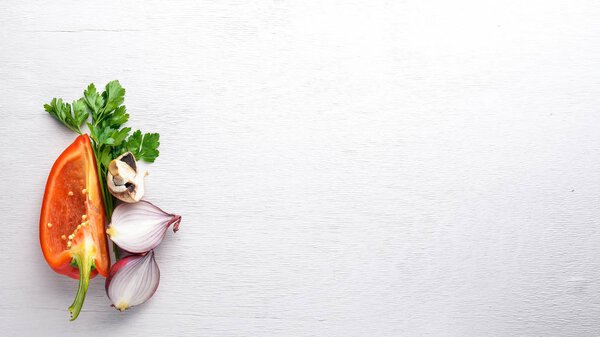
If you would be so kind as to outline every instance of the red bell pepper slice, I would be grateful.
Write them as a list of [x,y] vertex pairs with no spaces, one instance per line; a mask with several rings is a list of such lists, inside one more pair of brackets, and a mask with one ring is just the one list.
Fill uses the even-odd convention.
[[79,287],[73,303],[69,309],[72,320],[76,319],[82,308],[88,286],[89,279],[95,277],[98,273],[106,277],[110,268],[110,258],[105,230],[105,212],[100,183],[98,178],[97,165],[89,137],[85,134],[79,136],[58,158],[52,168],[47,181],[40,218],[40,244],[45,258],[50,267],[56,272],[79,280]]

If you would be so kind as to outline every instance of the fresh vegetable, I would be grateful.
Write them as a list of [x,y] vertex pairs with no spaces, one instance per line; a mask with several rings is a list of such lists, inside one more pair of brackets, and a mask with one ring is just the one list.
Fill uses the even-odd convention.
[[96,162],[89,137],[85,134],[77,137],[75,141],[58,157],[51,170],[46,185],[39,223],[40,243],[45,259],[52,269],[59,273],[79,280],[79,287],[74,301],[69,309],[72,320],[76,319],[80,312],[86,295],[89,279],[94,277],[98,273],[106,277],[110,267],[110,259],[105,232],[105,218],[104,207]]
[[168,228],[173,224],[173,231],[177,233],[181,220],[181,216],[165,212],[156,206],[149,202],[143,200],[137,203],[123,203],[116,207],[113,213],[111,223],[107,232],[113,242],[117,244],[120,248],[132,253],[143,253],[152,250],[160,244]]
[[109,192],[116,198],[125,202],[131,203],[140,201],[144,194],[144,179],[147,174],[146,170],[138,170],[136,160],[131,152],[126,152],[117,158],[111,161],[109,165],[107,177],[107,184]]
[[122,311],[145,302],[152,297],[158,287],[160,279],[160,272],[154,257],[154,251],[150,251],[144,255],[133,255],[123,258],[112,266],[110,273],[106,280],[105,287],[107,294],[115,308]]

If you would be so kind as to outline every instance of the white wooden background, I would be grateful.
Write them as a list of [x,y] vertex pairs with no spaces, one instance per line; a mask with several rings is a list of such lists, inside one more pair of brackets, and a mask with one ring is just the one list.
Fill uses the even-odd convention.
[[[600,336],[600,5],[597,1],[140,1],[0,1],[0,268],[0,336]],[[158,292],[147,304],[122,314],[110,309],[101,278],[93,280],[81,318],[70,324],[66,309],[75,294],[76,282],[53,273],[44,262],[38,243],[38,217],[44,185],[52,162],[75,137],[43,112],[42,105],[54,97],[77,98],[90,81],[102,86],[113,78],[125,85],[132,126],[161,133],[161,156],[150,169],[147,198],[169,211],[181,213],[184,220],[177,235],[169,233],[156,255],[163,275]]]

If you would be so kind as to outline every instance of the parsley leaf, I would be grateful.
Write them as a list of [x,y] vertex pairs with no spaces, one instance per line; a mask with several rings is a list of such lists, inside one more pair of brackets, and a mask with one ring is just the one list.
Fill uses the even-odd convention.
[[140,159],[150,163],[155,161],[155,159],[159,156],[159,152],[158,148],[160,144],[159,140],[160,136],[158,133],[146,133],[144,136],[140,153]]
[[125,145],[126,150],[131,152],[136,158],[139,158],[139,150],[141,146],[143,137],[141,132],[140,130],[136,130],[128,139]]
[[92,82],[84,92],[84,96],[83,98],[85,102],[92,112],[93,122],[95,122],[95,117],[98,112],[104,105],[104,100],[102,96],[97,93],[96,89],[94,84]]
[[110,82],[106,85],[105,90],[102,94],[102,96],[105,100],[105,104],[102,111],[105,114],[109,113],[114,110],[121,105],[124,101],[125,90],[120,84],[117,80],[115,80]]
[[81,125],[87,120],[89,113],[85,104],[82,99],[74,101],[72,105],[68,103],[63,103],[62,99],[53,98],[50,104],[45,104],[44,109],[51,115],[63,123],[66,127],[75,132],[81,134]]
[[97,160],[102,166],[100,167],[108,168],[109,165],[113,158],[112,153],[111,155],[110,147],[102,147],[102,149],[96,154],[97,158]]
[[72,106],[76,124],[80,131],[80,128],[83,124],[88,118],[89,114],[89,111],[86,105],[84,100],[82,98],[76,101],[73,101]]
[[160,136],[158,133],[147,133],[143,135],[140,130],[137,130],[128,138],[124,145],[125,150],[129,151],[133,154],[136,159],[140,160],[140,159],[150,163],[154,162],[157,157],[159,156],[159,152],[158,148],[160,144],[159,140]]
[[117,108],[114,112],[106,116],[102,122],[102,127],[106,127],[119,128],[119,127],[127,122],[129,118],[129,114],[126,113],[126,107],[123,105]]

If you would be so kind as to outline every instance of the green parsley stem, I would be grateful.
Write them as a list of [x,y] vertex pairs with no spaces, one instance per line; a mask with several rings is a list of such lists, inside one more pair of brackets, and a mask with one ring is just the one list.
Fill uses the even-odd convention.
[[[106,182],[106,176],[107,172],[103,167],[98,156],[99,150],[100,150],[95,140],[94,139],[93,146],[94,154],[96,158],[97,168],[105,208],[106,217],[109,222],[111,218],[114,208],[113,196],[109,193]],[[120,260],[120,250],[118,246],[113,242],[113,250],[115,257],[116,261]]]

